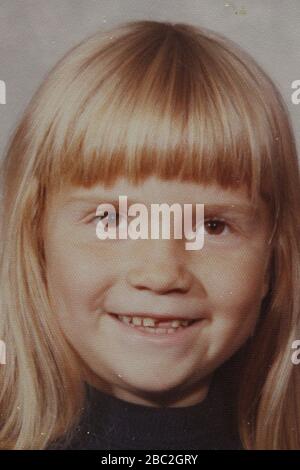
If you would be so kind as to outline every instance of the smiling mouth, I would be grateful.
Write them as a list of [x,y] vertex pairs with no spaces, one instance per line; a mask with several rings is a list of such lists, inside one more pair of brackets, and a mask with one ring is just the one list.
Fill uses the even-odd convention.
[[175,334],[182,330],[185,330],[195,323],[200,321],[202,319],[184,320],[177,320],[159,321],[156,319],[145,318],[120,315],[113,314],[113,317],[125,325],[133,329],[141,331],[147,333],[155,335]]

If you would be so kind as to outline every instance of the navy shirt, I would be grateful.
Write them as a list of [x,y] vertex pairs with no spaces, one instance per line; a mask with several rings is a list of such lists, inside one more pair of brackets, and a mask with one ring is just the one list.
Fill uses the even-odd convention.
[[91,386],[86,384],[87,394],[87,406],[80,423],[74,430],[73,436],[69,444],[63,447],[55,446],[51,448],[111,450],[182,450],[221,449],[243,449],[238,434],[234,411],[234,406],[236,402],[236,390],[232,380],[229,366],[232,360],[223,365],[215,372],[206,398],[197,404],[181,407],[155,407],[132,403],[103,392]]

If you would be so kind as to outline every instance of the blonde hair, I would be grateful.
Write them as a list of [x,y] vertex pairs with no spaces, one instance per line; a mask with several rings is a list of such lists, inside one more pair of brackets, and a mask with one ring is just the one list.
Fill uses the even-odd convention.
[[267,201],[273,221],[272,254],[270,289],[264,301],[261,317],[254,335],[249,342],[239,388],[239,433],[246,449],[294,449],[300,447],[300,393],[299,374],[291,361],[291,343],[299,334],[299,270],[300,218],[297,205],[300,201],[299,165],[287,111],[275,86],[253,59],[226,38],[190,25],[145,21],[124,24],[108,32],[99,32],[75,47],[54,67],[35,94],[14,134],[2,166],[3,181],[1,263],[1,322],[0,337],[7,345],[7,364],[1,367],[0,411],[2,418],[0,441],[2,448],[20,449],[45,448],[57,438],[69,435],[80,417],[84,394],[78,358],[62,334],[48,296],[44,250],[41,229],[48,196],[66,184],[91,186],[99,182],[109,185],[124,174],[135,184],[153,174],[161,178],[201,182],[217,181],[222,187],[236,187],[246,183],[253,204],[260,195]]

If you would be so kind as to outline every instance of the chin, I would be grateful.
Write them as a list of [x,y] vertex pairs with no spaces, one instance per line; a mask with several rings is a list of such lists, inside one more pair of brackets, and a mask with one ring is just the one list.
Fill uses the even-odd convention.
[[125,388],[128,392],[138,396],[153,396],[153,400],[156,396],[157,398],[165,396],[166,399],[175,393],[175,394],[180,392],[182,395],[182,389],[183,385],[186,387],[187,382],[185,378],[166,377],[166,375],[161,374],[162,376],[156,372],[157,373],[146,375],[141,375],[134,377],[129,374],[121,373],[121,378],[119,375],[119,379],[122,383],[119,387]]

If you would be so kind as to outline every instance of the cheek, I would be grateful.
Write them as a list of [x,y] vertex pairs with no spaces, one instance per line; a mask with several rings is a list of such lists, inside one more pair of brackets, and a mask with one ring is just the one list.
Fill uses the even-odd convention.
[[68,238],[60,236],[61,234],[58,233],[53,235],[46,245],[46,252],[47,274],[49,291],[57,313],[61,317],[71,318],[73,319],[83,317],[84,312],[92,312],[96,307],[96,300],[105,289],[110,280],[111,253],[106,243],[105,250],[97,244],[96,246],[76,240],[70,236]]
[[231,303],[231,299],[235,298],[246,299],[253,296],[260,296],[263,291],[264,276],[265,276],[266,257],[261,248],[249,247],[245,247],[235,251],[231,250],[227,252],[220,253],[216,252],[213,256],[207,256],[206,270],[207,288],[212,289],[216,296],[226,302]]
[[215,288],[211,287],[214,293],[212,296],[216,301],[219,301],[226,307],[242,304],[248,304],[252,300],[254,301],[262,295],[262,287],[264,276],[264,272],[263,265],[250,259],[248,263],[245,257],[243,260],[234,258],[229,261],[222,263],[222,268],[214,276],[214,284]]
[[266,260],[262,250],[247,248],[243,250],[232,252],[227,256],[224,255],[208,257],[209,261],[202,268],[203,283],[211,307],[211,311],[214,318],[215,326],[219,328],[220,333],[224,335],[226,331],[234,331],[239,334],[245,334],[253,328],[259,313],[261,301],[264,293],[264,283]]
[[229,256],[209,256],[210,261],[202,265],[202,277],[211,314],[210,326],[207,331],[207,342],[208,346],[207,357],[216,367],[221,364],[242,346],[252,333],[255,327],[260,311],[260,306],[263,295],[263,287],[265,259],[263,253],[246,249],[240,252],[233,253]]

